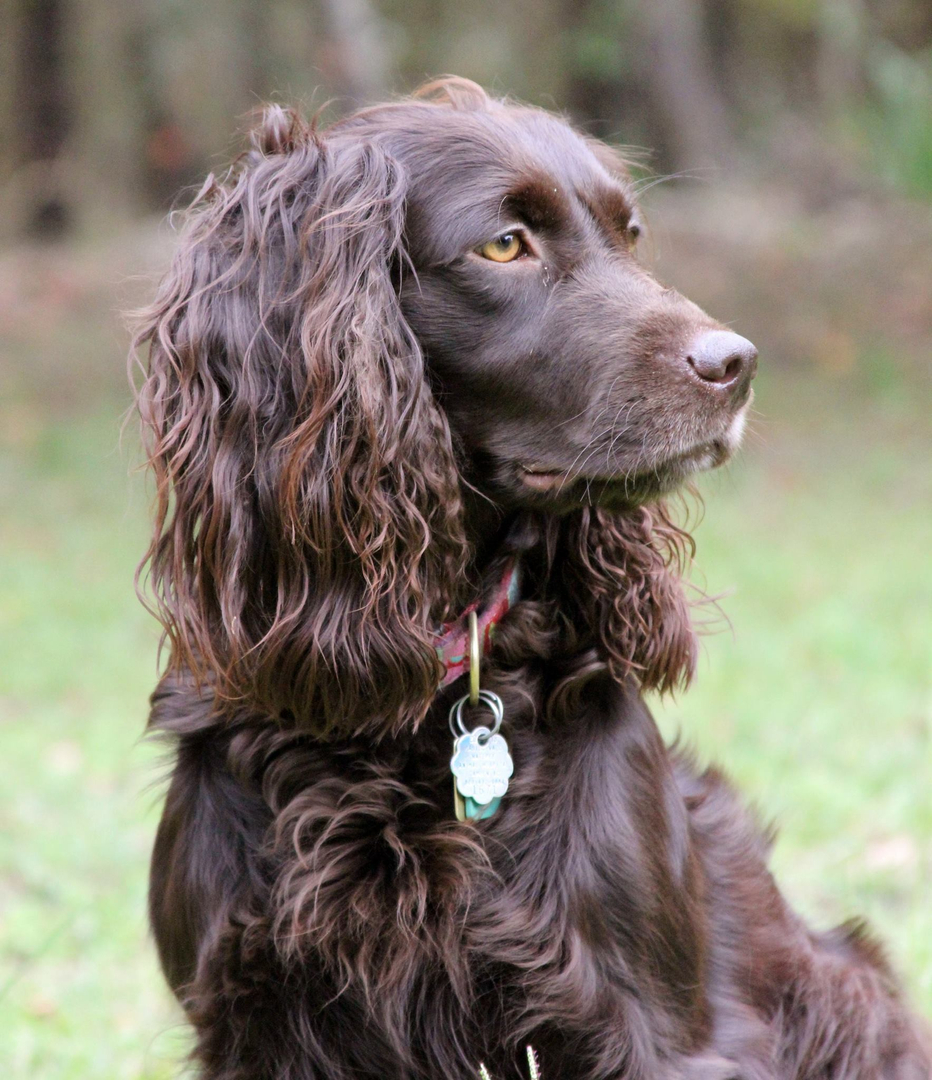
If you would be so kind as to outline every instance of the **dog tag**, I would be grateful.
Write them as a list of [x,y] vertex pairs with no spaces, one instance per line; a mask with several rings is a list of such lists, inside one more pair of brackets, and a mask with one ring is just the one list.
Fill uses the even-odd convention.
[[500,734],[492,734],[488,728],[480,726],[456,739],[450,765],[459,795],[465,800],[470,800],[482,807],[506,794],[508,782],[514,771],[514,766],[506,740]]

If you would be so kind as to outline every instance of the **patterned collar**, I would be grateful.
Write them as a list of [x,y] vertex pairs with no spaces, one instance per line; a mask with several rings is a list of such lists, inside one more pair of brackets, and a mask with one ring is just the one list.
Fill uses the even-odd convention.
[[478,600],[468,607],[458,619],[451,623],[444,624],[439,634],[436,647],[439,658],[446,671],[440,685],[445,687],[469,670],[469,641],[468,618],[472,611],[477,611],[478,630],[483,655],[487,655],[491,650],[493,632],[496,626],[520,597],[520,564],[517,557],[509,557],[495,591],[481,611]]

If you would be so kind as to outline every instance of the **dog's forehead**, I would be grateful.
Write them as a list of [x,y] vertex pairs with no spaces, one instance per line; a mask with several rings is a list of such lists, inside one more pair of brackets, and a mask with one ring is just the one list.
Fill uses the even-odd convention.
[[556,175],[566,187],[589,193],[598,193],[601,189],[619,187],[627,191],[630,185],[630,179],[621,157],[606,144],[580,134],[568,123],[558,117],[533,109],[516,110],[508,121],[517,134],[520,145],[526,145],[528,153]]
[[531,109],[510,108],[486,113],[432,110],[429,126],[407,133],[401,153],[409,175],[409,212],[418,238],[429,244],[433,232],[444,229],[446,246],[479,242],[495,227],[516,224],[507,219],[508,201],[516,195],[536,205],[541,214],[557,218],[562,207],[568,210],[573,202],[604,207],[606,215],[617,219],[632,209],[633,193],[610,148],[589,141],[556,117]]

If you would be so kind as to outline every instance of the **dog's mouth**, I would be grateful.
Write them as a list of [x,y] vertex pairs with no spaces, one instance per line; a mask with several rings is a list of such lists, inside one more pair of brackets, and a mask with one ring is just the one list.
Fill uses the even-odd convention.
[[748,402],[733,417],[723,433],[699,443],[685,451],[675,452],[647,466],[640,466],[628,472],[587,474],[572,467],[561,469],[538,463],[521,463],[516,470],[523,489],[543,495],[562,497],[570,501],[582,491],[588,501],[594,495],[605,496],[611,501],[640,502],[667,493],[694,473],[713,469],[725,464],[739,447],[744,432]]
[[520,465],[518,471],[519,478],[525,486],[539,492],[545,493],[557,490],[571,481],[570,471],[556,470],[550,470],[540,466]]
[[552,469],[538,465],[520,465],[518,471],[519,480],[525,488],[540,494],[563,494],[570,497],[578,486],[591,491],[595,489],[630,492],[632,496],[648,491],[657,495],[668,491],[694,472],[704,471],[719,467],[729,460],[735,448],[724,438],[718,438],[701,444],[687,451],[669,457],[649,468],[615,475],[589,475],[569,469]]

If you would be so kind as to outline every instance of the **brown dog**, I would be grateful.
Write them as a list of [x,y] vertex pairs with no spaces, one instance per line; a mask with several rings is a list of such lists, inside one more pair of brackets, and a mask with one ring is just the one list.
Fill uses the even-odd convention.
[[[787,907],[766,869],[767,844],[717,772],[701,774],[665,747],[640,694],[687,681],[695,648],[677,572],[691,541],[670,522],[661,499],[697,470],[721,464],[739,443],[757,359],[753,346],[653,279],[637,262],[638,208],[622,160],[551,115],[489,99],[478,87],[453,79],[413,99],[366,110],[319,134],[282,110],[270,110],[248,157],[203,190],[178,254],[138,337],[149,358],[139,400],[159,494],[149,568],[170,648],[170,668],[153,698],[152,728],[175,736],[177,759],[152,863],[151,913],[163,965],[196,1030],[195,1059],[210,1080],[472,1078],[480,1060],[499,1078],[520,1075],[525,1042],[538,1048],[548,1080],[727,1078],[799,1080],[919,1080],[930,1075],[929,1058],[878,948],[855,927],[815,935]],[[480,682],[500,706],[514,770],[502,802],[475,796],[489,775],[457,774],[455,818],[448,714],[464,690],[461,614],[477,605],[487,647]],[[489,713],[467,710],[459,734],[483,757]]]

